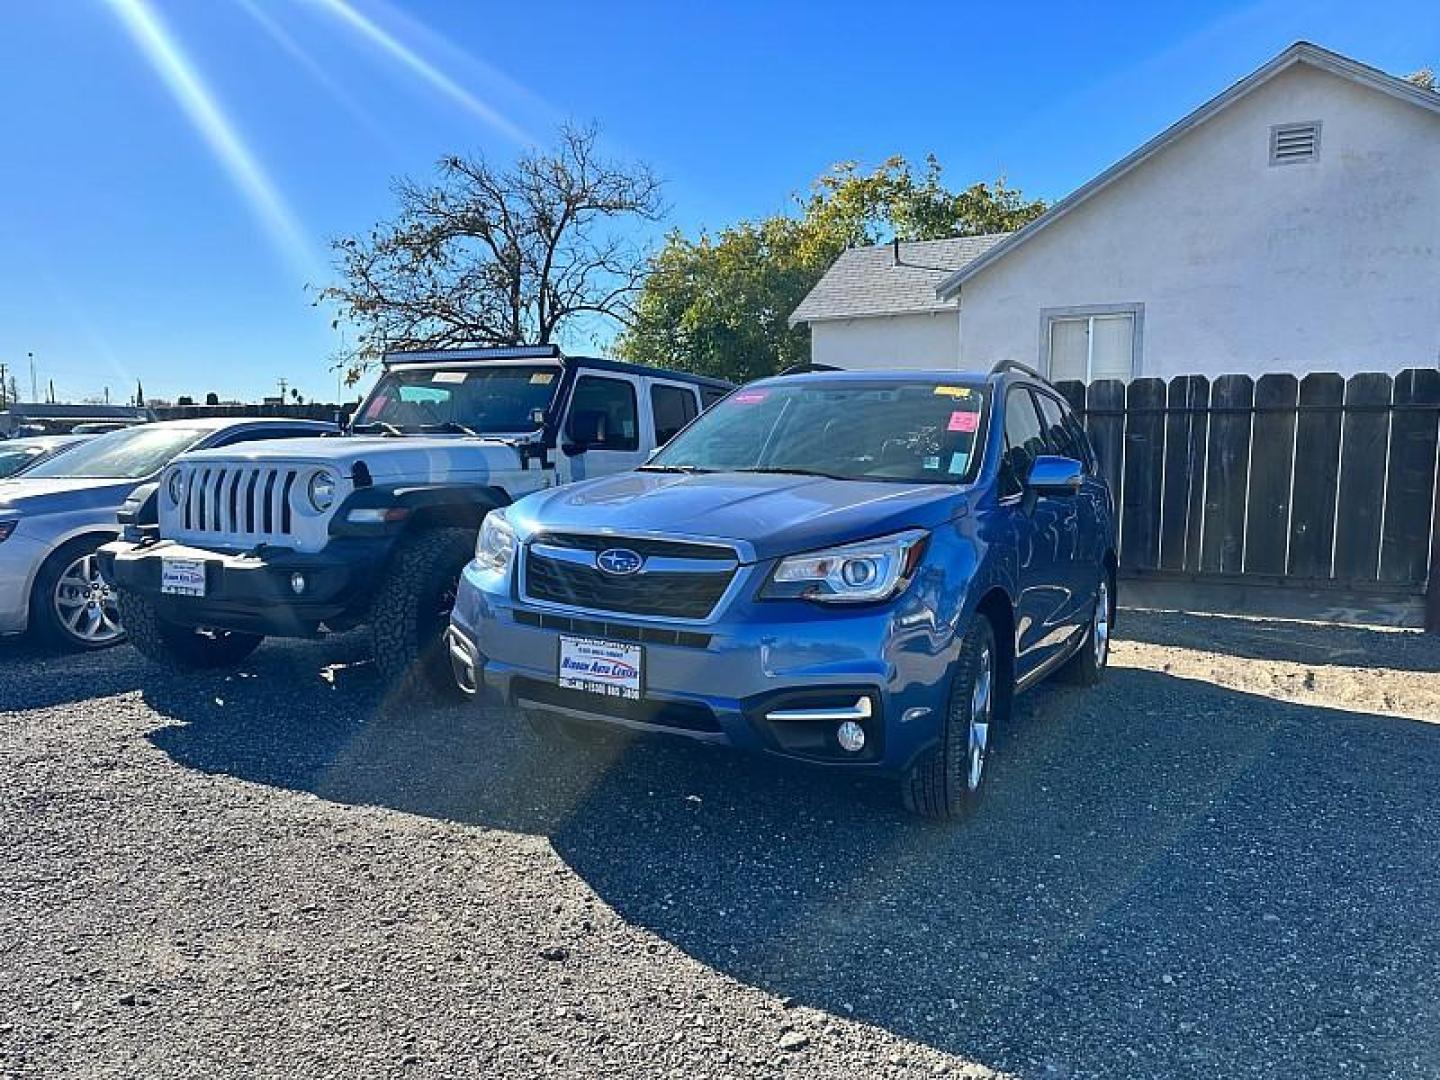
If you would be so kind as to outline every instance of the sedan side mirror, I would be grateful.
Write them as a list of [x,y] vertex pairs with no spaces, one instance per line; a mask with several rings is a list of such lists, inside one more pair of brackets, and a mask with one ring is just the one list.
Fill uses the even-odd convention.
[[1067,496],[1076,494],[1081,488],[1083,480],[1083,468],[1080,462],[1072,458],[1048,455],[1043,455],[1036,458],[1025,485],[1028,490],[1040,496]]

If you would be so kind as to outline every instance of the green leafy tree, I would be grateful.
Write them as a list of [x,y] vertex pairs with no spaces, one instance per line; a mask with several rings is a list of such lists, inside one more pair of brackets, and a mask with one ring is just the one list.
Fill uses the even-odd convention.
[[654,365],[677,367],[742,381],[771,373],[809,358],[809,328],[788,326],[789,315],[845,248],[891,239],[919,240],[1012,231],[1044,212],[1044,202],[1027,199],[1002,179],[953,191],[944,186],[940,163],[931,155],[918,173],[899,156],[866,173],[854,162],[839,163],[820,177],[789,213],[737,224],[693,239],[673,231],[655,257],[635,305],[635,317],[618,342],[619,351],[629,359]]

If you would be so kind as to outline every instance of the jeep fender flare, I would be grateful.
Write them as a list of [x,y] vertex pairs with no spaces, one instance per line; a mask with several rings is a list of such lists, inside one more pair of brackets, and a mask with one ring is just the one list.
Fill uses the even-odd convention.
[[[477,528],[489,510],[508,505],[513,501],[505,488],[468,483],[375,485],[361,488],[346,499],[332,518],[329,529],[330,536],[395,537],[414,528],[444,526]],[[357,511],[362,511],[361,520],[353,520]]]

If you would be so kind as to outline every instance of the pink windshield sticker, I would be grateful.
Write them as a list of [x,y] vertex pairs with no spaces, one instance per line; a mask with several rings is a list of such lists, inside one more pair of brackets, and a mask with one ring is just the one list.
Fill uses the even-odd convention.
[[956,411],[951,413],[948,430],[954,432],[975,433],[978,429],[979,413],[971,411]]
[[738,404],[755,404],[764,401],[768,396],[768,391],[760,390],[753,390],[749,391],[743,391],[734,395],[733,401]]

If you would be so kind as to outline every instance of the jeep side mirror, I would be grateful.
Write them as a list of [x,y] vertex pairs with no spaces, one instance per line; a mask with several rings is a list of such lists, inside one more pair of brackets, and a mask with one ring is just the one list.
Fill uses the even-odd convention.
[[1079,461],[1067,457],[1047,455],[1041,455],[1035,459],[1025,484],[1027,490],[1041,496],[1068,496],[1076,494],[1081,488],[1083,480],[1083,467]]

